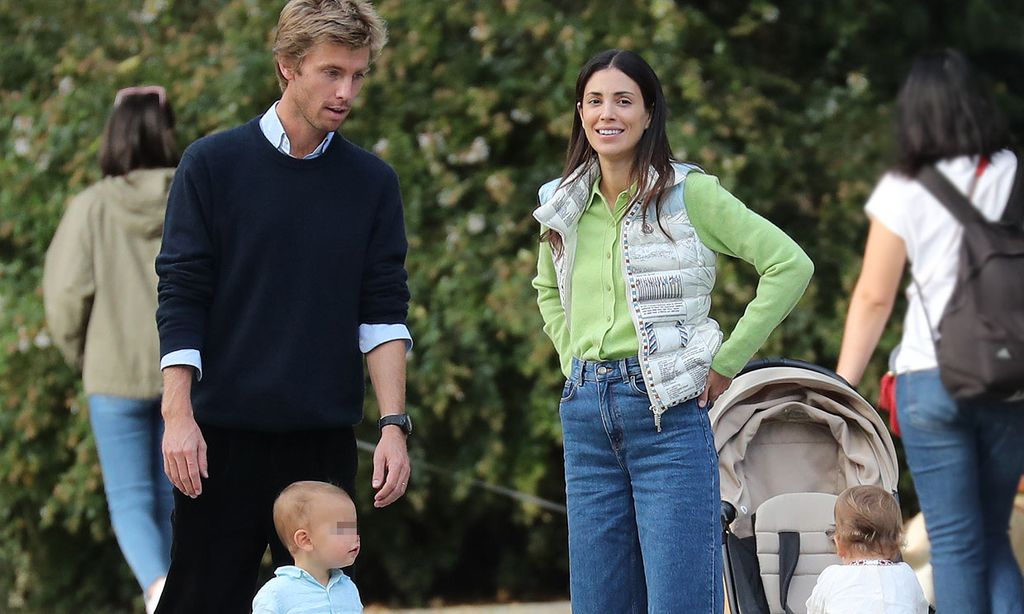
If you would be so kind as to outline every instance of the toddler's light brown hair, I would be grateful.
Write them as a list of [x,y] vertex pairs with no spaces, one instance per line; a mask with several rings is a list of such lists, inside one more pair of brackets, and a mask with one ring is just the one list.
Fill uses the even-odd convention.
[[329,483],[317,481],[299,481],[288,486],[277,497],[273,506],[273,518],[276,531],[280,540],[290,552],[295,552],[297,547],[293,538],[297,530],[309,528],[312,509],[319,497],[330,496],[336,496],[351,501],[350,496],[342,488]]
[[890,560],[895,560],[899,555],[902,538],[902,521],[899,505],[894,495],[877,486],[855,486],[845,490],[839,495],[834,510],[836,529],[835,538],[841,541],[850,549],[862,556],[878,555]]

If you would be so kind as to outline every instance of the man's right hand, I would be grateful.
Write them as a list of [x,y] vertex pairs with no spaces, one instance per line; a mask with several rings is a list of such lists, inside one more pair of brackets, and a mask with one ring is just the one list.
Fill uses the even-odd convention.
[[193,368],[185,366],[172,366],[163,369],[164,387],[161,412],[164,420],[164,433],[162,445],[165,472],[172,484],[184,494],[192,498],[198,497],[202,492],[201,478],[209,478],[207,460],[207,446],[200,429],[193,416],[190,394]]

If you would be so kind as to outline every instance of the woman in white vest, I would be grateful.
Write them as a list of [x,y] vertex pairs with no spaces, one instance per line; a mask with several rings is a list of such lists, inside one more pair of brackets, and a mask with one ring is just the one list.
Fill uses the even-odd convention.
[[[567,162],[561,177],[541,186],[535,216],[544,231],[534,286],[547,333],[555,345],[566,380],[560,404],[565,454],[572,608],[575,614],[653,612],[718,613],[723,609],[717,458],[707,410],[801,297],[814,267],[801,249],[779,229],[749,209],[696,166],[674,161],[666,132],[667,109],[660,82],[651,67],[636,53],[611,49],[595,56],[581,70],[576,85],[576,106]],[[724,344],[718,324],[709,315],[718,253],[751,262],[760,276],[756,295]]]
[[870,222],[862,268],[849,306],[837,372],[854,385],[858,384],[890,316],[908,259],[913,279],[907,288],[908,303],[900,346],[894,360],[897,404],[904,448],[929,535],[937,609],[939,613],[1007,614],[1024,612],[1024,584],[1009,541],[1008,528],[1017,486],[1024,468],[1024,402],[958,402],[951,397],[940,380],[934,341],[941,316],[955,286],[962,233],[961,226],[935,197],[914,178],[923,167],[933,164],[989,220],[999,219],[1006,208],[1019,160],[1006,148],[1011,138],[994,103],[979,85],[967,60],[958,51],[946,50],[923,55],[914,64],[900,92],[895,117],[896,164],[881,179],[865,206]]

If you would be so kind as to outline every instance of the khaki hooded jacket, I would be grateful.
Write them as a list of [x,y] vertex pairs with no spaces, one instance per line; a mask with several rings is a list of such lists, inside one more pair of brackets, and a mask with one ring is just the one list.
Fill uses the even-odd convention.
[[69,364],[82,370],[85,393],[151,399],[161,394],[158,335],[155,319],[157,303],[157,279],[154,262],[160,247],[165,208],[174,169],[140,169],[119,177],[106,177],[71,199],[47,252],[43,280],[44,301],[48,327],[54,343]]

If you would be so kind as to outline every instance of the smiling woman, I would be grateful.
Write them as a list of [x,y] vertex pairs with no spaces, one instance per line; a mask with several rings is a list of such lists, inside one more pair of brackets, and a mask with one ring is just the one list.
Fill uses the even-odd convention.
[[[629,172],[632,164],[633,152],[651,121],[651,114],[645,107],[643,98],[636,83],[621,70],[611,68],[595,73],[588,83],[583,101],[576,104],[588,142],[611,171],[613,166],[619,175]],[[608,201],[614,201],[614,195],[606,192],[605,196]]]
[[[717,460],[707,410],[802,295],[814,268],[802,250],[779,229],[748,209],[697,166],[674,161],[665,130],[667,109],[660,83],[652,68],[633,51],[608,50],[592,58],[581,70],[576,87],[576,108],[567,162],[562,176],[541,187],[535,216],[544,231],[534,286],[547,333],[555,345],[566,381],[559,408],[563,431],[572,608],[576,614],[635,612],[722,612],[721,551],[717,546],[719,495]],[[756,296],[724,345],[718,324],[709,316],[717,253],[743,258],[761,274]]]

